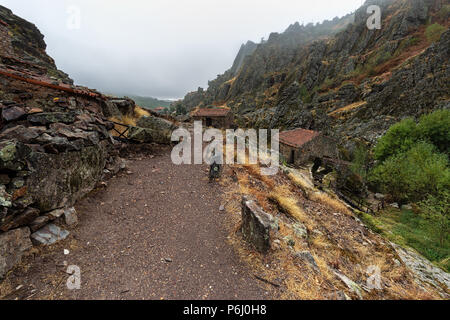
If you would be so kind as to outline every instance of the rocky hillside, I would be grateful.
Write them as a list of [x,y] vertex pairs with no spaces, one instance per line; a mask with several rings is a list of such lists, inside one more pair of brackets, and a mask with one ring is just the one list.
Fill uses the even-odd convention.
[[[287,129],[299,127],[317,130],[341,137],[343,142],[358,140],[372,144],[390,125],[407,116],[418,116],[436,109],[448,107],[449,51],[449,1],[431,0],[369,0],[352,15],[314,26],[301,26],[297,23],[291,26],[282,34],[272,33],[267,41],[256,46],[249,45],[243,46],[232,68],[210,83],[207,90],[200,89],[187,95],[180,103],[189,109],[202,105],[227,105],[240,115],[238,125],[245,126]],[[366,23],[368,18],[367,7],[372,4],[378,4],[382,10],[382,30],[369,30]]]
[[7,8],[0,6],[0,44],[1,42],[0,53],[3,59],[12,58],[19,59],[25,63],[29,63],[45,70],[46,74],[54,80],[59,80],[68,84],[73,84],[73,80],[65,73],[57,69],[54,60],[46,54],[46,45],[43,34],[37,29],[35,25],[15,15]]

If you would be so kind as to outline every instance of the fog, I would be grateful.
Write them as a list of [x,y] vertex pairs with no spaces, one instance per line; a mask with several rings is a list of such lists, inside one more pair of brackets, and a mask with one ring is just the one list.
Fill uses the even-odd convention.
[[70,0],[0,0],[0,4],[10,9],[17,15],[35,24],[45,36],[48,54],[54,58],[59,68],[67,73],[79,84],[111,93],[150,96],[161,98],[179,98],[201,86],[206,88],[208,81],[230,68],[241,44],[249,40],[260,42],[262,37],[267,38],[271,32],[282,32],[291,24],[297,21],[301,23],[318,22],[355,11],[362,4],[363,0],[295,0],[261,0],[257,1],[243,0],[177,0]]

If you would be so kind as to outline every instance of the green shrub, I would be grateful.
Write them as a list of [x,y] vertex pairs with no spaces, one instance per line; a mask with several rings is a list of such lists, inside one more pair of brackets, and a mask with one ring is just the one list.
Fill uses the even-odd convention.
[[380,138],[374,150],[374,154],[375,158],[380,161],[385,161],[390,157],[408,150],[412,147],[417,140],[417,125],[413,119],[408,118],[392,126],[382,138]]
[[420,141],[425,141],[435,146],[440,151],[448,154],[450,143],[450,110],[438,110],[428,115],[422,116],[418,124],[412,119],[406,119],[392,126],[382,138],[378,142],[374,150],[375,160],[384,161],[394,155],[405,152]]
[[353,154],[353,162],[352,160],[351,168],[352,172],[358,175],[366,182],[369,168],[370,156],[369,151],[365,145],[359,144],[361,145],[357,146]]
[[407,203],[409,201],[420,201],[424,199],[429,195],[437,195],[440,191],[450,187],[450,170],[448,167],[448,157],[437,152],[434,146],[425,142],[419,142],[404,153],[399,153],[387,159],[372,170],[370,174],[370,181],[380,186],[382,191],[392,196],[393,199],[401,204]]
[[443,247],[447,236],[448,238],[450,223],[450,217],[449,213],[450,209],[450,191],[447,189],[441,189],[437,195],[430,195],[426,200],[421,203],[422,214],[425,218],[430,220],[437,228],[439,234],[440,244]]
[[311,103],[312,99],[312,95],[303,84],[300,88],[300,94],[301,100],[305,103]]
[[394,54],[395,58],[396,57],[403,53],[406,49],[415,45],[419,43],[420,41],[420,39],[416,37],[410,37],[406,39],[402,40]]
[[440,152],[449,153],[450,143],[450,110],[443,109],[434,112],[421,118],[417,127],[417,135],[419,139],[428,141],[437,147]]
[[443,26],[437,23],[433,23],[435,24],[429,25],[426,29],[425,34],[428,41],[431,42],[435,42],[439,40],[442,34],[446,31],[446,27]]

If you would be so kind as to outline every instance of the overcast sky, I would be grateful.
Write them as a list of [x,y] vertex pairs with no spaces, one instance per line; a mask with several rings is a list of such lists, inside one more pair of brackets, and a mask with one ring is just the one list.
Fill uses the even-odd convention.
[[[207,82],[230,68],[241,44],[249,40],[258,42],[272,32],[282,32],[291,24],[297,21],[305,23],[323,21],[355,11],[364,0],[175,0],[9,0],[0,0],[0,4],[9,8],[16,14],[35,24],[45,36],[47,51],[56,61],[58,67],[70,75],[76,83],[112,93],[124,93],[165,98],[179,98],[201,86],[207,88]],[[77,29],[77,11],[81,12],[79,29]]]

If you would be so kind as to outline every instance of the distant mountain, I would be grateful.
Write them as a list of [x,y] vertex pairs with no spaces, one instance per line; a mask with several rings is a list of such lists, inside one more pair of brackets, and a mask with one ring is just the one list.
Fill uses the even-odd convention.
[[149,109],[154,109],[158,107],[162,107],[169,108],[172,102],[171,101],[161,100],[151,97],[145,97],[128,95],[129,98],[133,99],[136,103],[138,105],[144,108]]

